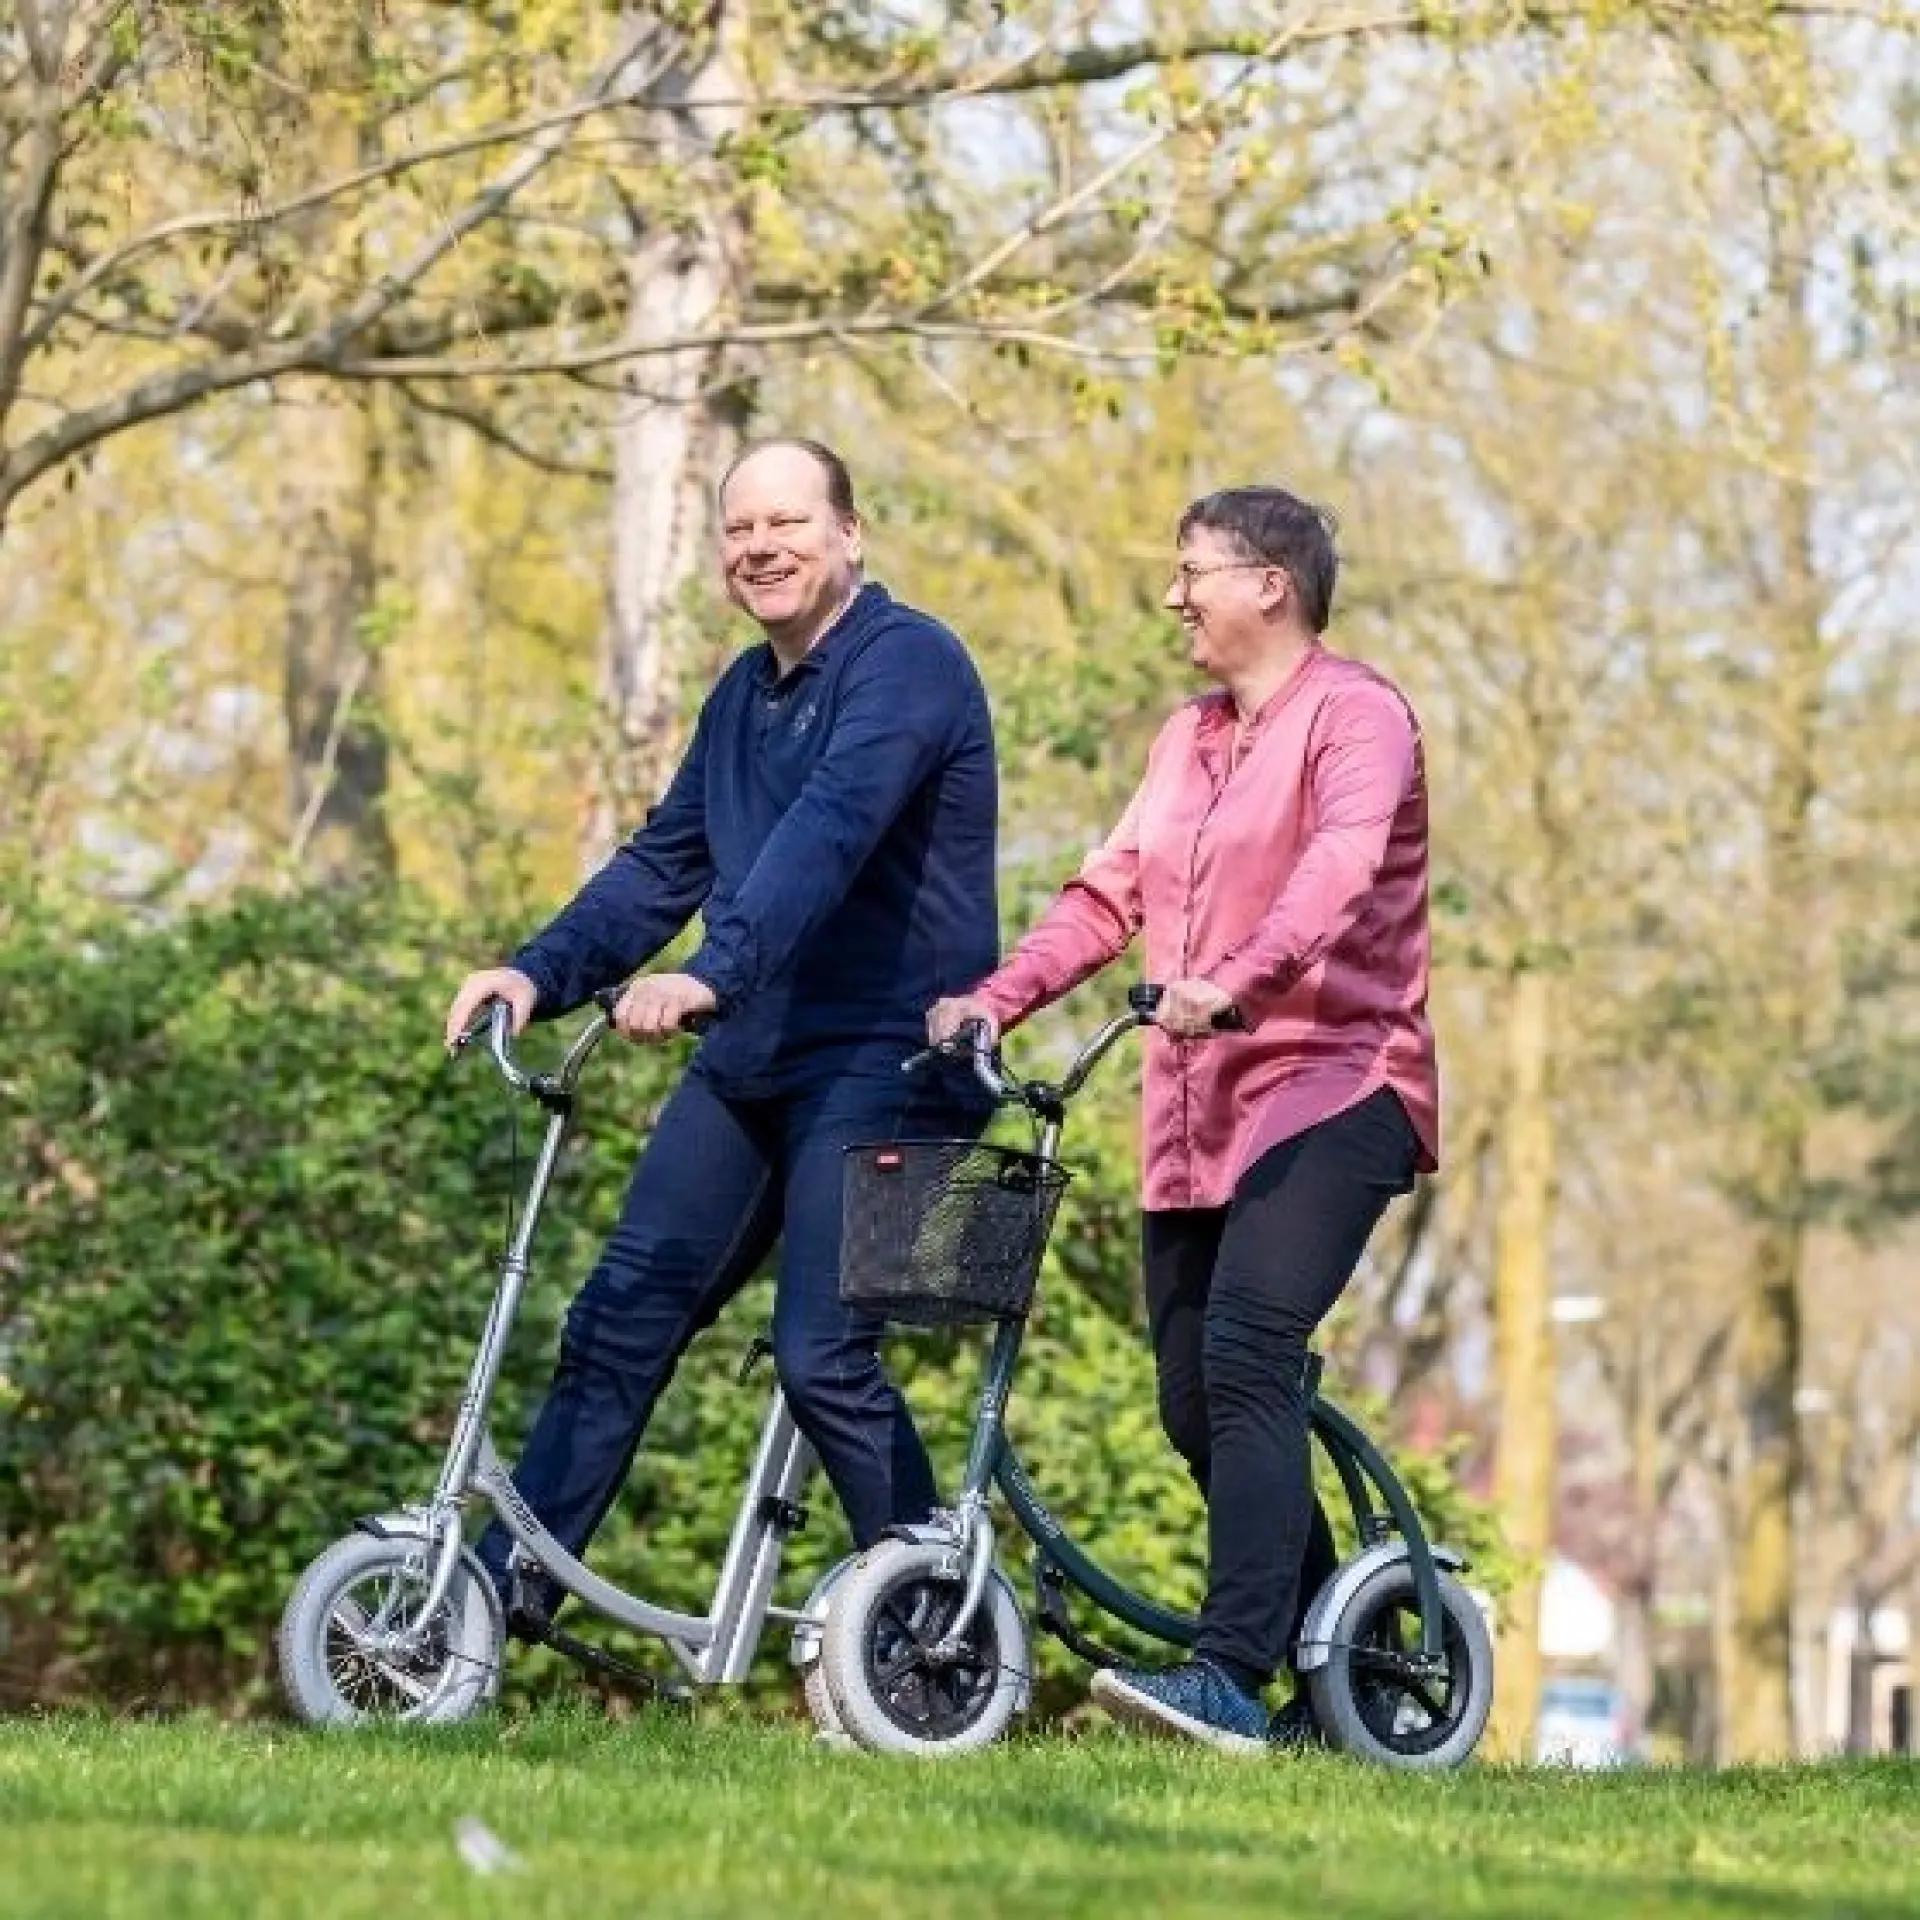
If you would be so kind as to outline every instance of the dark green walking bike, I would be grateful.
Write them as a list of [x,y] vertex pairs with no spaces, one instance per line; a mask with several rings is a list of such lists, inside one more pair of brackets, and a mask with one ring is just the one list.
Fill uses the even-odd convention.
[[[923,1525],[903,1528],[835,1570],[809,1607],[822,1624],[795,1637],[814,1717],[826,1728],[874,1750],[929,1754],[981,1747],[1000,1735],[1024,1702],[1031,1655],[1026,1626],[994,1561],[993,1488],[1033,1547],[1036,1624],[1096,1666],[1120,1658],[1075,1623],[1075,1599],[1174,1651],[1192,1646],[1196,1622],[1132,1589],[1099,1565],[1039,1498],[1003,1424],[1040,1263],[1066,1176],[1057,1156],[1069,1106],[1102,1058],[1128,1033],[1151,1023],[1159,990],[1143,986],[1130,994],[1130,1009],[1093,1036],[1058,1083],[1018,1078],[976,1031],[938,1051],[961,1054],[1000,1105],[1024,1108],[1038,1130],[1033,1152],[973,1142],[896,1142],[848,1154],[842,1297],[905,1325],[996,1324],[958,1501]],[[1319,1359],[1313,1357],[1311,1424],[1351,1507],[1356,1549],[1310,1603],[1294,1658],[1321,1728],[1333,1747],[1389,1766],[1439,1770],[1463,1763],[1482,1737],[1492,1698],[1492,1644],[1479,1606],[1458,1579],[1462,1557],[1428,1540],[1400,1479],[1355,1422],[1318,1393]]]

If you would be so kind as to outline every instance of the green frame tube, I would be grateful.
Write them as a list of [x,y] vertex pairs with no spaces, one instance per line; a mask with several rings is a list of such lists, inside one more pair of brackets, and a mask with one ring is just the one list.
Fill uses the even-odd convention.
[[[1071,1536],[1041,1500],[1000,1423],[999,1412],[1012,1354],[995,1355],[1005,1366],[993,1368],[1000,1394],[990,1390],[975,1435],[974,1462],[984,1457],[986,1424],[994,1429],[992,1476],[1021,1528],[1066,1580],[1099,1608],[1141,1633],[1180,1648],[1192,1646],[1198,1625],[1192,1617],[1169,1610],[1110,1575]],[[1311,1407],[1311,1429],[1333,1463],[1350,1505],[1361,1545],[1377,1544],[1393,1531],[1404,1541],[1420,1614],[1422,1654],[1433,1658],[1443,1651],[1441,1603],[1431,1549],[1408,1495],[1386,1459],[1354,1421],[1336,1405],[1316,1395]],[[1372,1503],[1375,1493],[1386,1510],[1384,1519]]]

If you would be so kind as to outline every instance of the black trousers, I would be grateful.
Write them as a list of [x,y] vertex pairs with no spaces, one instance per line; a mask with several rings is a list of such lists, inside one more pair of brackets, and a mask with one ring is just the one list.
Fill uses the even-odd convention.
[[1195,1648],[1252,1688],[1267,1685],[1296,1643],[1304,1610],[1336,1565],[1331,1527],[1312,1487],[1305,1371],[1310,1340],[1349,1282],[1387,1202],[1412,1188],[1420,1145],[1397,1095],[1385,1088],[1273,1148],[1248,1169],[1228,1206],[1143,1214],[1145,1291],[1156,1356],[1161,1420],[1208,1502],[1209,1583]]

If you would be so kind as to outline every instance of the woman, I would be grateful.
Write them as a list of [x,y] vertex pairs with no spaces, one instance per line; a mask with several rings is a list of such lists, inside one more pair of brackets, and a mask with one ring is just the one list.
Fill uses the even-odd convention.
[[1167,607],[1181,618],[1195,664],[1220,687],[1178,709],[1152,746],[1144,780],[1115,830],[996,973],[928,1013],[934,1041],[980,1019],[998,1035],[1107,965],[1144,931],[1147,978],[1166,983],[1147,1063],[1144,1110],[1144,1271],[1163,1422],[1209,1502],[1209,1583],[1192,1660],[1167,1671],[1113,1670],[1096,1675],[1093,1695],[1113,1712],[1143,1725],[1244,1752],[1316,1737],[1303,1694],[1270,1720],[1259,1697],[1291,1650],[1305,1605],[1335,1566],[1331,1530],[1311,1486],[1306,1368],[1310,1337],[1343,1291],[1387,1202],[1437,1165],[1437,1071],[1428,1014],[1427,797],[1418,727],[1403,697],[1384,677],[1322,645],[1338,573],[1330,517],[1279,488],[1245,487],[1208,495],[1186,510]]

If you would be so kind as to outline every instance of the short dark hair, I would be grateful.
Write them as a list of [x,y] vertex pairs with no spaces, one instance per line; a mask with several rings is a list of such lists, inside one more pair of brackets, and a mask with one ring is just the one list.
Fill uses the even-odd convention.
[[803,436],[776,435],[751,440],[738,451],[721,476],[715,494],[723,497],[726,486],[742,465],[761,452],[777,448],[789,448],[807,455],[818,465],[826,479],[828,498],[833,509],[844,518],[855,518],[858,513],[850,471],[841,456],[825,443]]
[[1226,537],[1249,560],[1284,568],[1293,582],[1305,617],[1315,633],[1324,632],[1330,619],[1339,566],[1335,543],[1338,524],[1332,511],[1273,486],[1249,486],[1216,491],[1189,504],[1180,521],[1177,538],[1183,542],[1194,528],[1208,528]]

